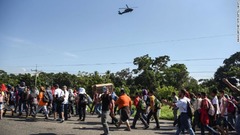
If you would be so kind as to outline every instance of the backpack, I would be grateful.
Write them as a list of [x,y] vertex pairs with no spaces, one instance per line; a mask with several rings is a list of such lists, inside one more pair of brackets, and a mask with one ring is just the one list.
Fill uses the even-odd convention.
[[73,94],[71,93],[70,92],[68,101],[72,103],[73,102],[75,101],[75,98]]
[[236,111],[237,107],[236,106],[232,101],[228,100],[227,103],[227,109],[228,113],[230,113],[234,114]]
[[47,92],[44,92],[43,101],[47,103],[50,101],[49,97]]
[[22,93],[22,101],[25,101],[23,102],[28,101],[29,97],[29,93],[26,91]]
[[50,103],[52,100],[53,102],[53,95],[51,90],[47,90],[46,92],[49,98]]
[[146,110],[146,106],[147,106],[144,100],[143,99],[139,99],[138,107],[136,107],[142,110]]
[[155,109],[160,109],[161,108],[161,104],[159,100],[155,97],[154,103],[156,103],[154,105]]
[[215,112],[215,109],[212,103],[207,99],[209,106],[208,114],[211,116],[214,116]]
[[150,106],[150,99],[148,95],[146,100],[147,101],[145,101],[147,106]]
[[[82,99],[80,99],[80,104],[85,104],[85,105],[88,104],[88,98],[86,94],[84,94],[82,95]],[[79,95],[80,96],[80,95]],[[81,97],[80,98],[81,98]]]
[[14,92],[12,91],[10,91],[10,101],[12,102],[16,101],[15,100]]
[[31,104],[36,105],[38,104],[37,95],[36,93],[32,93],[30,94],[31,100]]
[[193,115],[194,117],[194,109],[192,105],[188,100],[187,103],[187,113],[190,118],[192,118]]

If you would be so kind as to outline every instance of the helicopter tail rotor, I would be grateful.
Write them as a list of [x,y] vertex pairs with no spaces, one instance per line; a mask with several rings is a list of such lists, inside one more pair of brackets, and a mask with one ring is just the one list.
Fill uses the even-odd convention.
[[118,11],[118,14],[120,15],[124,14],[122,12]]

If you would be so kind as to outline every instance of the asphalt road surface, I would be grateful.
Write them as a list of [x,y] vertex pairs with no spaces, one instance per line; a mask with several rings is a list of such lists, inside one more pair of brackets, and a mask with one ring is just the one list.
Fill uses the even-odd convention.
[[[99,117],[98,119],[96,115],[89,115],[89,113],[86,117],[85,122],[81,121],[77,121],[78,117],[73,117],[68,120],[61,123],[58,121],[54,121],[52,117],[51,117],[47,120],[45,120],[43,114],[39,113],[35,119],[31,117],[27,118],[14,116],[14,117],[10,116],[10,114],[6,114],[6,116],[1,120],[0,121],[0,135],[99,135],[104,132],[103,131],[102,126],[100,120],[101,120]],[[110,130],[110,134],[113,135],[125,135],[129,134],[134,135],[174,135],[176,127],[173,127],[173,121],[161,120],[160,118],[160,129],[156,130],[154,130],[155,125],[155,121],[151,121],[150,126],[150,128],[146,129],[147,130],[143,129],[144,126],[139,119],[137,126],[136,124],[137,129],[133,129],[130,131],[124,131],[125,127],[127,126],[123,124],[120,128],[116,128],[113,124],[109,124]],[[200,131],[197,131],[196,135],[200,135]],[[234,135],[234,131],[229,134]],[[109,122],[111,121],[110,117],[108,118]],[[130,123],[133,122],[131,118]]]

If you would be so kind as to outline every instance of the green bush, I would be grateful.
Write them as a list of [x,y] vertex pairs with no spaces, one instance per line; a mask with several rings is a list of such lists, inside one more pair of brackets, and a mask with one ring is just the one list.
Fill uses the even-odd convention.
[[177,91],[174,87],[170,86],[164,86],[162,87],[158,87],[156,90],[155,96],[159,99],[167,99],[171,98],[171,96],[172,92],[176,92]]
[[173,112],[171,108],[168,107],[170,106],[165,105],[167,106],[162,106],[161,108],[160,119],[173,120]]

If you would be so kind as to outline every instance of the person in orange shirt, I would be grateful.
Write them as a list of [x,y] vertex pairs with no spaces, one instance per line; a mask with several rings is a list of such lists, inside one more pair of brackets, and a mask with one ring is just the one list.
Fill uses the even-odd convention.
[[47,102],[44,102],[43,100],[45,91],[46,91],[45,87],[41,86],[40,88],[40,92],[38,96],[38,101],[39,105],[38,103],[38,108],[35,114],[34,113],[34,117],[36,117],[36,115],[42,108],[45,115],[45,119],[48,119]]
[[131,100],[129,96],[126,94],[124,89],[121,89],[121,94],[118,99],[115,103],[117,106],[118,104],[118,107],[120,111],[120,122],[115,126],[120,127],[120,125],[124,122],[126,123],[127,127],[128,128],[124,130],[129,131],[131,131],[131,128],[128,120],[130,117],[130,116]]

